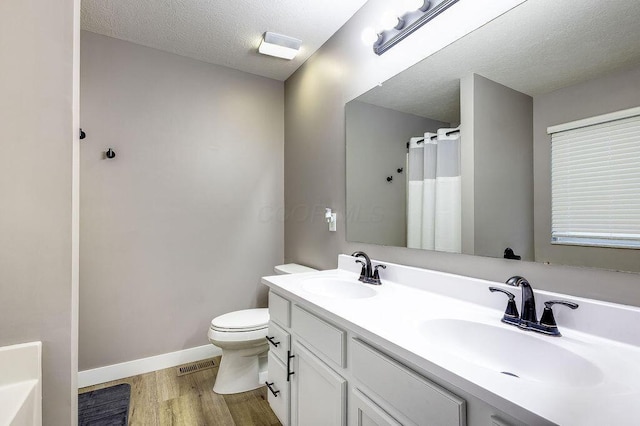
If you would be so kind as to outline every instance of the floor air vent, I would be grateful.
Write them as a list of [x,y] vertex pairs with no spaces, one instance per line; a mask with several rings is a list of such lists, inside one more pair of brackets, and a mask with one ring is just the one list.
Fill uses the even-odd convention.
[[207,360],[203,361],[200,361],[184,365],[178,368],[178,376],[182,376],[184,375],[193,373],[207,369],[215,367],[215,363],[214,360]]

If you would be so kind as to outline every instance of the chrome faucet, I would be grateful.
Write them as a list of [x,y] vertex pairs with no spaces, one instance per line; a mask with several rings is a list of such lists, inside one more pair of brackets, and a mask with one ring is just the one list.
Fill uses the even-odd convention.
[[524,277],[518,276],[513,276],[505,282],[509,285],[522,288],[522,298],[521,311],[519,317],[515,302],[515,298],[514,294],[502,289],[494,287],[489,287],[490,292],[500,292],[506,294],[509,300],[502,322],[520,327],[525,330],[529,330],[553,336],[561,336],[556,324],[551,307],[556,304],[566,306],[572,309],[577,309],[579,305],[571,302],[560,300],[554,300],[545,302],[545,308],[542,316],[540,322],[538,322],[536,313],[535,298],[532,287]]
[[386,265],[377,265],[373,269],[370,258],[365,252],[361,251],[357,251],[352,254],[353,257],[361,257],[365,259],[365,261],[360,260],[356,260],[356,262],[362,265],[359,281],[364,283],[376,285],[380,285],[381,281],[379,275],[378,268],[386,269]]

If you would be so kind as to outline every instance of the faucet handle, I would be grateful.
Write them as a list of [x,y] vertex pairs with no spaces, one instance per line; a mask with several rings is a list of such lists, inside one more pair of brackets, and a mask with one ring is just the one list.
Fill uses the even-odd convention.
[[544,303],[545,304],[545,308],[551,308],[554,304],[558,304],[563,305],[575,310],[579,307],[579,305],[575,303],[567,301],[561,300],[551,300]]
[[372,284],[381,284],[378,268],[386,269],[386,265],[379,264],[374,267],[374,273],[372,279]]
[[545,308],[551,308],[554,304],[558,304],[563,305],[575,310],[579,307],[579,305],[575,303],[567,301],[561,300],[551,300],[544,303],[545,304]]
[[580,306],[577,304],[572,302],[561,300],[551,300],[544,303],[545,305],[542,316],[540,320],[540,326],[544,327],[545,331],[549,334],[557,336],[562,336],[558,330],[556,322],[553,314],[552,307],[553,305],[557,304],[566,306],[572,309],[576,309]]
[[509,298],[505,312],[502,321],[507,323],[516,324],[519,322],[519,315],[515,301],[515,295],[508,291],[495,287],[489,287],[490,292],[499,292],[505,294]]

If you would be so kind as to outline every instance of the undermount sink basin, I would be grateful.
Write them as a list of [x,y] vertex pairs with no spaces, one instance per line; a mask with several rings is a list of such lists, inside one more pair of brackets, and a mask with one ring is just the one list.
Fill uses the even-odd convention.
[[585,387],[597,385],[603,381],[603,373],[598,367],[583,357],[553,342],[557,337],[533,335],[526,331],[455,319],[440,319],[427,321],[421,326],[421,334],[429,343],[442,350],[475,365],[518,379],[540,382],[552,385],[561,385],[575,387]]
[[376,291],[369,285],[360,282],[336,278],[323,278],[312,278],[304,280],[302,284],[302,289],[310,293],[321,296],[332,298],[336,298],[357,299],[368,298],[376,295]]

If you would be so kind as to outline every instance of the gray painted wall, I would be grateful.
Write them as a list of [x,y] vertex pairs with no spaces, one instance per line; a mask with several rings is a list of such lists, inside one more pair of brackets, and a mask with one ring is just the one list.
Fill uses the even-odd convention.
[[[351,241],[406,247],[406,161],[407,149],[406,144],[411,137],[421,136],[428,131],[435,132],[439,128],[449,126],[446,123],[353,100],[346,107],[347,205],[349,210],[347,216],[347,237]],[[389,175],[393,178],[392,183],[385,180]],[[404,168],[402,173],[397,172],[397,168]]]
[[551,228],[551,189],[551,150],[550,137],[547,133],[547,127],[572,121],[630,108],[640,106],[640,67],[635,67],[582,83],[574,85],[534,98],[534,133],[535,173],[535,221],[536,239],[535,254],[538,261],[564,264],[583,265],[590,265],[625,271],[640,271],[640,250],[554,245],[550,244]]
[[76,424],[77,389],[75,383],[76,372],[74,299],[76,292],[73,252],[75,234],[74,215],[74,155],[77,148],[77,111],[74,39],[77,30],[79,1],[69,0],[44,2],[32,0],[3,0],[0,4],[0,55],[2,62],[0,79],[0,216],[0,346],[39,340],[43,342],[43,417],[45,425],[64,426]]
[[[536,288],[640,306],[640,275],[619,273],[589,268],[570,267],[466,255],[461,255],[346,242],[344,221],[338,216],[338,233],[329,233],[322,219],[322,207],[330,206],[344,213],[345,193],[345,133],[344,104],[350,100],[431,53],[431,47],[437,42],[425,43],[420,34],[428,35],[431,27],[426,26],[378,58],[360,39],[361,31],[379,18],[386,7],[384,0],[371,0],[290,78],[285,82],[285,193],[287,217],[285,224],[285,260],[303,263],[320,268],[334,268],[337,263],[337,255],[363,249],[377,259],[499,281],[503,281],[515,274],[525,275]],[[290,215],[295,208],[309,214]]]
[[[273,266],[283,262],[283,83],[277,81],[205,63],[88,32],[82,32],[81,81],[82,125],[88,135],[81,145],[81,236],[80,371],[207,344],[207,331],[212,317],[238,309],[266,306],[266,290],[259,277],[273,273]],[[103,152],[110,147],[117,153],[113,160],[103,159]]]
[[[464,180],[469,176],[473,179],[474,213],[474,249],[473,254],[482,256],[501,257],[506,247],[510,247],[525,260],[533,260],[533,143],[532,136],[533,102],[532,97],[473,73],[473,101],[474,114],[471,128],[464,126],[463,138],[472,133],[474,146],[472,151],[474,166],[472,173],[461,172]],[[468,155],[463,149],[462,155]],[[463,207],[463,218],[466,211]]]

